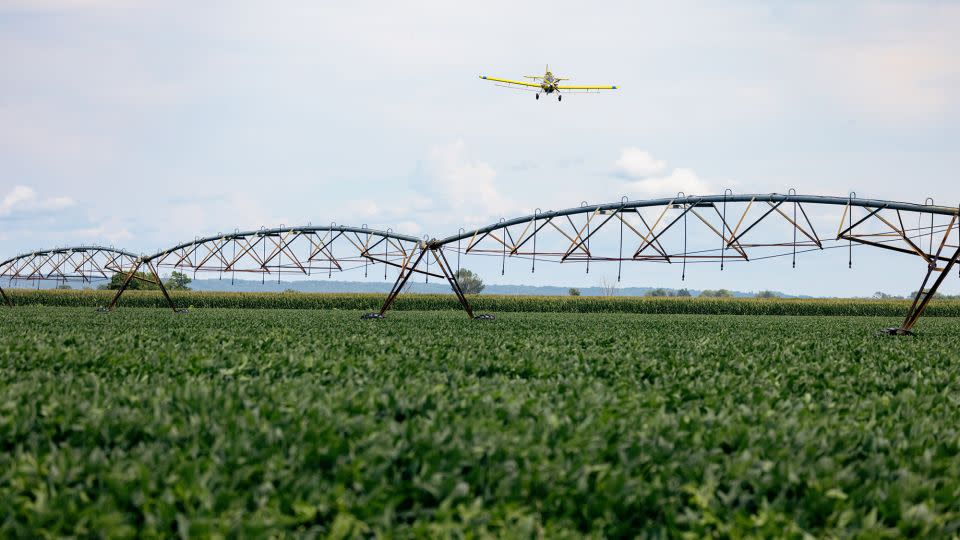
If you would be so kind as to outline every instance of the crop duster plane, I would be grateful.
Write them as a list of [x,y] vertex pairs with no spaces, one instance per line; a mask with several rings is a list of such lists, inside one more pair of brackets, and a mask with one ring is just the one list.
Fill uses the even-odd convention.
[[564,85],[559,83],[568,79],[554,76],[547,64],[544,76],[525,76],[526,80],[531,78],[531,82],[511,80],[480,75],[481,79],[492,81],[503,87],[536,92],[536,99],[539,99],[540,93],[551,94],[557,92],[558,101],[562,100],[562,90],[571,93],[583,93],[606,90],[615,90],[619,87],[612,85]]

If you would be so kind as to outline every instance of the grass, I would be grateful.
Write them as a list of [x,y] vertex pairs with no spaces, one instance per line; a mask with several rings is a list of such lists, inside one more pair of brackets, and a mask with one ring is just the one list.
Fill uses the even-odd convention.
[[476,322],[444,312],[399,311],[385,321],[360,321],[352,311],[199,309],[187,315],[137,307],[100,315],[83,308],[22,307],[0,313],[0,536],[273,535],[439,537],[460,535],[563,538],[589,536],[952,536],[960,529],[960,404],[956,390],[960,368],[960,319],[945,317],[926,318],[918,338],[878,337],[875,329],[897,322],[886,318],[714,316],[655,314],[501,313],[496,321]]

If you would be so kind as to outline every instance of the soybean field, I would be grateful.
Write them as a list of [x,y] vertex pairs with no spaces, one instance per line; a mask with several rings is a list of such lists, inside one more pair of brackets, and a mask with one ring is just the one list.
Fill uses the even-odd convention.
[[551,538],[608,537],[951,537],[960,532],[960,319],[947,314],[922,319],[917,337],[878,336],[877,329],[899,323],[899,316],[796,316],[646,313],[501,312],[496,321],[473,321],[450,311],[399,310],[382,321],[360,321],[356,310],[199,308],[185,314],[129,305],[107,315],[82,307],[21,306],[0,312],[0,537],[133,536],[482,537]]

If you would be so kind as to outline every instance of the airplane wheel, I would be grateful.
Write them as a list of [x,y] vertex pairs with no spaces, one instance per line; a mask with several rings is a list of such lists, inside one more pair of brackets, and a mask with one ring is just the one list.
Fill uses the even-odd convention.
[[561,101],[562,99],[562,95],[558,95],[558,101]]
[[539,94],[536,94],[535,96],[538,101],[539,99]]

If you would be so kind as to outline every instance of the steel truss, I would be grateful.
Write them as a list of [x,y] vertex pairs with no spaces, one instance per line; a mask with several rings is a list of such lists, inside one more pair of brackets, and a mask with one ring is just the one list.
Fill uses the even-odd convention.
[[[716,263],[723,269],[726,264],[777,257],[791,257],[795,267],[798,253],[847,247],[850,257],[848,265],[852,267],[852,248],[855,243],[915,256],[926,262],[928,272],[902,326],[887,331],[908,334],[960,256],[960,239],[951,244],[951,234],[960,234],[959,208],[934,205],[931,200],[922,204],[856,198],[801,195],[794,193],[736,195],[729,191],[721,195],[689,196],[679,193],[677,197],[586,205],[558,211],[542,211],[428,242],[413,263],[413,269],[429,250],[442,268],[456,274],[445,262],[444,249],[457,252],[457,269],[461,253],[501,257],[503,273],[507,259],[528,259],[533,273],[538,262],[585,263],[588,273],[591,262],[617,263],[619,282],[624,262],[649,262],[680,266],[684,278],[689,264]],[[410,275],[401,274],[381,310],[381,315],[389,308]],[[474,316],[467,299],[454,279],[446,278],[469,316]],[[818,234],[840,213],[840,225],[834,237]]]
[[[459,283],[457,275],[443,252],[442,246],[437,246],[427,241],[418,246],[417,255],[411,259],[412,263],[403,267],[379,312],[367,314],[363,318],[383,318],[390,307],[402,291],[412,275],[417,272],[430,276],[446,279],[462,307],[471,318],[487,319],[493,317],[488,315],[475,316],[471,307]],[[424,270],[417,270],[418,266],[425,257],[429,252],[443,274],[441,275]]]
[[[902,325],[887,331],[899,334],[909,333],[949,273],[960,259],[960,208],[921,204],[846,197],[799,195],[795,193],[736,195],[728,190],[721,195],[677,197],[586,205],[558,211],[540,211],[443,238],[428,240],[367,227],[323,226],[281,227],[198,238],[146,257],[98,246],[55,249],[21,255],[0,263],[0,277],[15,279],[109,279],[108,272],[126,274],[126,279],[107,309],[113,308],[133,278],[158,284],[172,310],[177,309],[158,274],[162,267],[196,274],[204,271],[235,279],[236,274],[260,274],[262,281],[287,274],[307,276],[363,268],[366,275],[377,263],[383,265],[385,280],[390,266],[398,269],[397,277],[379,312],[368,314],[364,318],[382,318],[414,274],[446,279],[467,315],[475,315],[457,279],[462,254],[500,257],[504,272],[507,259],[529,260],[533,273],[538,263],[585,263],[617,263],[619,282],[624,262],[648,262],[680,266],[684,279],[689,264],[719,264],[722,270],[727,264],[776,257],[791,257],[794,267],[799,253],[846,247],[852,267],[854,243],[917,257],[925,263],[928,271]],[[819,234],[839,217],[836,235]],[[450,263],[449,253],[456,253],[456,266]],[[143,267],[150,274],[145,277],[136,273]],[[4,302],[11,302],[0,289]]]
[[[24,281],[35,281],[39,287],[40,281],[56,281],[64,284],[74,281],[91,284],[95,281],[111,279],[114,274],[126,274],[127,285],[131,279],[158,284],[166,294],[162,281],[154,272],[153,276],[135,275],[133,271],[141,265],[140,257],[132,253],[111,247],[99,246],[76,246],[24,253],[0,262],[0,278],[5,278],[11,282]],[[13,306],[13,303],[5,293],[2,298],[8,306]],[[117,302],[115,297],[109,308]]]
[[[388,267],[398,268],[403,272],[423,241],[415,237],[382,230],[331,224],[327,226],[284,227],[217,235],[196,239],[143,258],[143,262],[153,270],[166,268],[190,273],[216,273],[222,278],[227,274],[233,282],[238,275],[260,275],[263,282],[269,277],[280,282],[281,276],[289,274],[307,276],[327,274],[364,267],[365,276],[374,265],[383,264],[385,280]],[[413,270],[418,273],[430,273],[424,270]]]

